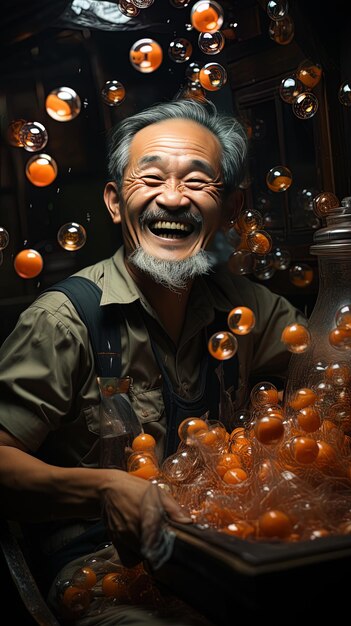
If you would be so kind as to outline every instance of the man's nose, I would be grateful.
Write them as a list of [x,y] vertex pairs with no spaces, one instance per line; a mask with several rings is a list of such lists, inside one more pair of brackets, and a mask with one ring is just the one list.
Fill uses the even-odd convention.
[[163,184],[163,186],[156,198],[157,203],[161,206],[165,206],[169,208],[174,208],[176,209],[180,207],[183,208],[190,206],[190,201],[184,193],[185,185],[181,183],[170,183]]

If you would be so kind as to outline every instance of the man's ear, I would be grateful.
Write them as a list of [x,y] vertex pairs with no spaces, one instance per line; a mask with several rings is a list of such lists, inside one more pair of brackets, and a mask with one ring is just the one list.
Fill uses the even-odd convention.
[[120,194],[114,181],[109,181],[105,186],[103,197],[104,197],[104,201],[111,216],[114,224],[118,224],[121,222],[120,205]]
[[239,188],[229,194],[224,198],[223,204],[222,223],[222,227],[225,231],[231,228],[238,218],[239,215],[244,203],[244,197],[243,193]]

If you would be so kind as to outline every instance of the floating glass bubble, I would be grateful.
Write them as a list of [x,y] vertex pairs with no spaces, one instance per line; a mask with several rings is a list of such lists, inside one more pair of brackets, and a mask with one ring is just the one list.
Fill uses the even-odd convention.
[[279,21],[286,17],[288,13],[288,0],[268,0],[266,10],[268,15],[271,20]]
[[33,249],[24,249],[15,256],[14,263],[14,268],[17,274],[22,278],[28,279],[33,278],[39,275],[43,268],[43,259],[40,253]]
[[277,193],[286,191],[291,186],[292,182],[292,174],[290,170],[286,167],[281,165],[277,165],[270,169],[266,176],[266,184],[270,190]]
[[132,0],[132,2],[137,8],[141,9],[145,9],[150,7],[154,2],[154,0]]
[[194,82],[199,81],[199,75],[201,67],[200,67],[198,63],[194,62],[191,62],[187,67],[185,71],[185,76],[189,81],[193,81]]
[[228,268],[231,273],[235,275],[246,275],[251,273],[253,269],[253,255],[247,250],[237,250],[230,255],[228,261]]
[[198,81],[187,81],[180,89],[176,95],[175,99],[192,99],[201,102],[206,102],[207,100],[205,91],[201,85]]
[[205,54],[209,55],[213,55],[217,54],[223,50],[225,43],[225,39],[223,35],[220,31],[218,31],[214,33],[204,32],[199,34],[198,41],[198,45],[201,51]]
[[222,88],[226,84],[227,80],[227,73],[225,68],[221,65],[217,63],[208,63],[203,66],[200,71],[199,76],[199,80],[203,88],[208,91],[216,91]]
[[263,381],[254,385],[250,393],[250,401],[253,406],[256,407],[271,405],[274,406],[278,405],[279,401],[278,391],[276,386],[272,383],[267,381]]
[[237,227],[241,233],[248,233],[253,231],[258,230],[262,227],[262,216],[259,212],[255,210],[246,209],[241,211],[238,218],[237,223]]
[[276,43],[280,45],[285,45],[289,44],[292,40],[294,36],[294,23],[291,17],[288,15],[279,21],[271,20],[268,32],[271,39]]
[[237,339],[232,332],[224,331],[213,334],[210,338],[208,342],[208,349],[211,355],[215,358],[219,360],[226,360],[233,357],[237,351],[238,345]]
[[125,88],[122,83],[116,80],[107,81],[102,89],[101,94],[103,100],[107,105],[112,106],[116,106],[120,105],[123,101],[125,97],[126,93]]
[[135,42],[130,49],[129,56],[131,64],[135,69],[142,73],[150,73],[158,69],[162,62],[163,58],[163,52],[161,47],[155,40],[148,38],[143,38]]
[[341,104],[347,107],[351,107],[351,81],[346,81],[341,84],[341,85],[338,92],[338,97]]
[[221,6],[217,2],[210,0],[198,0],[192,8],[190,17],[192,26],[197,30],[201,32],[208,32],[212,33],[220,30],[223,24],[223,11]]
[[56,162],[52,157],[46,154],[40,154],[34,156],[27,162],[25,172],[27,177],[32,184],[39,187],[44,187],[49,185],[56,179],[58,171]]
[[271,237],[268,232],[262,230],[260,231],[256,230],[251,232],[247,234],[247,245],[249,250],[254,253],[260,255],[265,255],[269,253],[272,248],[272,241]]
[[[335,318],[336,322],[336,326],[344,328],[351,329],[351,304],[346,304],[341,307],[340,307],[336,313]],[[1,231],[0,234],[0,248],[2,247],[1,244]]]
[[273,256],[270,254],[260,257],[255,257],[253,263],[253,268],[252,272],[254,276],[260,280],[268,280],[273,277],[276,271],[273,260]]
[[313,200],[316,195],[318,195],[318,191],[312,188],[306,188],[299,190],[297,193],[297,198],[299,205],[303,210],[308,211],[312,211],[313,209]]
[[20,134],[20,139],[24,149],[30,152],[35,152],[43,149],[46,145],[48,141],[48,134],[43,124],[39,122],[35,121],[33,122],[27,122],[21,127]]
[[73,222],[69,222],[60,227],[57,234],[57,238],[58,242],[64,250],[74,251],[79,249],[83,247],[86,242],[86,232],[83,226],[77,223]]
[[340,202],[336,195],[331,192],[322,192],[313,198],[313,210],[316,216],[320,218],[327,217],[333,209],[340,206]]
[[190,0],[169,0],[171,5],[175,8],[185,8],[190,4]]
[[292,324],[285,327],[283,331],[281,336],[281,340],[289,351],[297,354],[305,352],[309,348],[311,341],[311,337],[310,332],[306,326],[299,324]]
[[71,88],[63,86],[55,89],[50,92],[46,98],[45,105],[46,111],[54,120],[62,122],[67,122],[72,120],[77,117],[81,109],[81,101],[77,93]]
[[241,335],[245,335],[249,333],[254,328],[256,321],[254,313],[250,308],[244,306],[240,306],[234,308],[229,312],[227,320],[228,325],[231,331],[235,334]]
[[290,268],[289,273],[289,277],[292,284],[298,287],[305,287],[311,284],[314,274],[312,267],[305,263],[296,263]]
[[316,114],[319,105],[317,97],[313,93],[309,92],[303,92],[297,96],[292,104],[292,109],[294,114],[300,119],[308,119],[312,117]]
[[135,17],[139,15],[140,11],[141,10],[137,8],[134,3],[129,0],[119,0],[118,3],[118,7],[122,14],[123,14],[129,17]]
[[292,104],[295,99],[298,95],[304,91],[305,87],[301,81],[297,79],[294,75],[286,77],[282,79],[279,90],[279,93],[282,100],[287,103]]
[[273,261],[274,265],[277,270],[284,270],[289,268],[291,261],[291,255],[289,251],[289,250],[276,247],[272,252],[273,256]]
[[312,89],[320,82],[322,74],[322,69],[320,65],[315,63],[309,59],[304,59],[299,65],[296,72],[296,76],[308,89]]
[[7,134],[7,140],[10,145],[14,147],[24,147],[20,136],[20,132],[24,124],[27,124],[26,120],[22,119],[14,120],[8,125]]
[[7,246],[9,242],[9,234],[7,230],[5,228],[1,227],[0,228],[0,250],[4,250]]
[[192,45],[189,40],[182,38],[175,38],[169,45],[168,52],[169,56],[174,62],[179,63],[183,63],[189,60],[192,54]]
[[255,205],[256,203],[257,209],[261,212],[266,212],[271,206],[271,201],[268,195],[262,192],[260,192],[256,199]]

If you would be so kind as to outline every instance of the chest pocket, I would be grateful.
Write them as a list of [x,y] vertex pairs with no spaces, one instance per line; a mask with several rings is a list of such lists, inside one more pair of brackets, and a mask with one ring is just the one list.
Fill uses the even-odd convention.
[[161,387],[155,387],[148,390],[134,391],[131,392],[131,400],[133,408],[141,423],[148,423],[154,421],[160,421],[164,415],[164,403],[162,389]]

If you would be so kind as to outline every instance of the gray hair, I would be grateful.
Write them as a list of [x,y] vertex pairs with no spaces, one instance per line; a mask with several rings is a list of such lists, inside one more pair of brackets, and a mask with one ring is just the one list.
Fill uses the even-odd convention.
[[[184,119],[191,120],[200,124],[212,132],[220,143],[222,150],[221,168],[225,192],[229,192],[237,188],[244,178],[247,153],[247,135],[245,129],[235,117],[219,113],[213,103],[209,101],[205,104],[192,100],[176,100],[170,102],[157,104],[126,118],[113,129],[110,136],[108,155],[108,170],[111,177],[121,190],[124,171],[128,163],[130,145],[135,134],[146,126],[171,119]],[[210,104],[211,112],[207,109]]]

